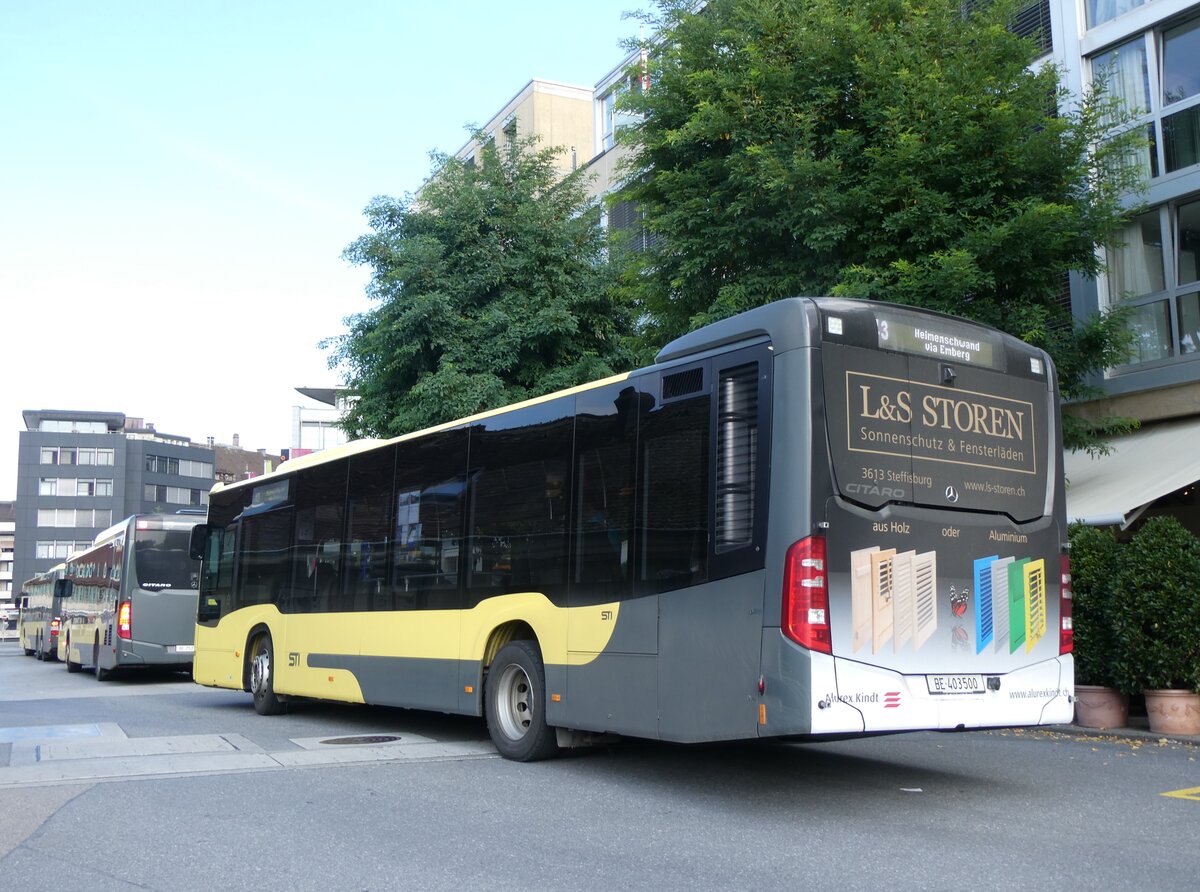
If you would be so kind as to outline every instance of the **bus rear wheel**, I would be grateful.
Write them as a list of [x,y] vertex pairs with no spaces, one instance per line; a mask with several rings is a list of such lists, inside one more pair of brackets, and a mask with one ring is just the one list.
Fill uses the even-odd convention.
[[250,670],[250,687],[256,712],[261,715],[277,715],[286,711],[286,702],[274,692],[273,681],[273,648],[270,634],[262,634],[255,638],[251,649]]
[[556,731],[545,722],[546,692],[544,664],[537,645],[529,641],[513,641],[501,649],[489,669],[485,689],[485,715],[490,736],[501,756],[517,761],[535,761],[555,756],[558,751]]

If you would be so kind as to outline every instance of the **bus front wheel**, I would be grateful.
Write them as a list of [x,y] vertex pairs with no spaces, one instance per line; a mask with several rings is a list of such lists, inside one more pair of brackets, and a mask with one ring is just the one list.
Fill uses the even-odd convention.
[[547,724],[545,712],[546,694],[544,665],[537,645],[528,641],[513,641],[502,648],[489,668],[485,689],[485,715],[490,736],[501,756],[518,761],[535,761],[556,755],[558,751],[556,731]]
[[270,634],[263,634],[254,639],[250,667],[250,687],[256,712],[261,715],[276,715],[286,711],[286,703],[274,692],[273,681],[273,649]]

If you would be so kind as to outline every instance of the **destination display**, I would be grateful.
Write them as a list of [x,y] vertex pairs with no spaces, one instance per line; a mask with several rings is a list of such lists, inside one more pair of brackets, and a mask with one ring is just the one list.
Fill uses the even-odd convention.
[[976,327],[960,324],[950,320],[911,317],[899,311],[875,310],[879,347],[947,361],[962,362],[993,368],[1002,368],[1003,353],[996,333],[982,331]]

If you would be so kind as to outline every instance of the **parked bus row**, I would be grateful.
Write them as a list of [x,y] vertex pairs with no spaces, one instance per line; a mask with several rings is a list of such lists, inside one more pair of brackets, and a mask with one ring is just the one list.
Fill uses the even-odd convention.
[[[594,734],[621,734],[683,742],[762,737],[811,737],[1058,723],[1072,718],[1072,637],[1058,389],[1048,354],[996,330],[948,316],[866,301],[795,297],[706,326],[667,345],[647,368],[386,441],[362,441],[286,463],[271,475],[213,488],[207,522],[195,528],[191,556],[202,559],[193,677],[201,684],[249,691],[260,714],[280,713],[295,696],[483,715],[499,753],[520,761],[547,757]],[[66,621],[68,663],[90,660],[121,628],[119,610],[102,623]]]
[[150,667],[189,669],[193,660],[199,564],[188,555],[191,530],[203,519],[197,516],[152,514],[130,516],[97,535],[90,546],[23,584],[18,607],[18,639],[26,655],[64,662],[69,673],[89,667],[100,681],[119,670]]

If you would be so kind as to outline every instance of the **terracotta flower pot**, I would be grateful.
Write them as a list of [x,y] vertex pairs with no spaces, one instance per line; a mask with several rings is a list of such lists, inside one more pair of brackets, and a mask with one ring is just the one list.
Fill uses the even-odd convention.
[[1200,693],[1183,690],[1144,690],[1150,730],[1157,733],[1200,735]]
[[1104,729],[1123,727],[1127,725],[1129,701],[1129,696],[1109,687],[1075,684],[1075,723],[1084,727]]

